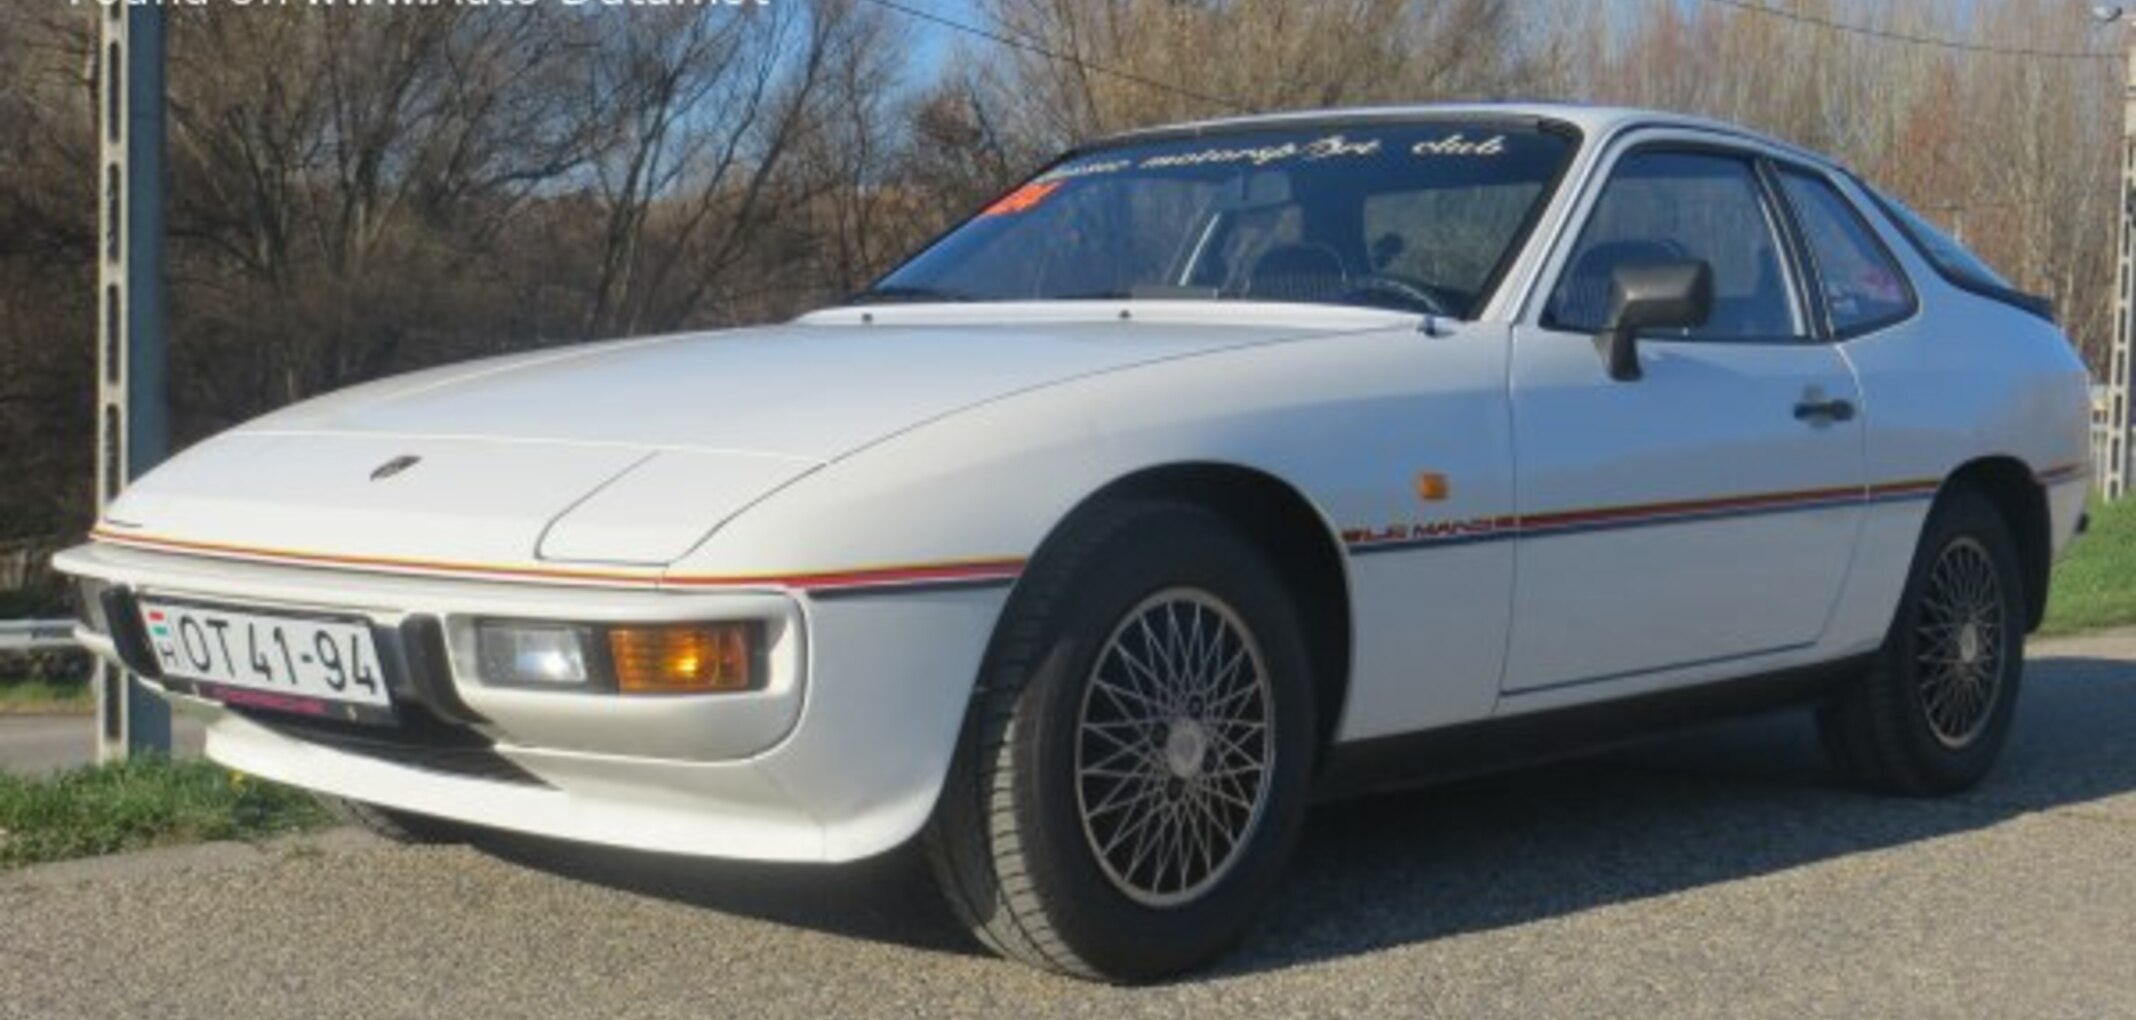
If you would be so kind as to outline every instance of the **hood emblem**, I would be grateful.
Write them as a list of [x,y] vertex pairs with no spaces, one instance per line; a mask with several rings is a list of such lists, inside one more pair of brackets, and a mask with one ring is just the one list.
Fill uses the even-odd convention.
[[418,463],[421,458],[414,455],[400,455],[389,460],[371,472],[370,478],[373,482],[388,479],[401,473]]

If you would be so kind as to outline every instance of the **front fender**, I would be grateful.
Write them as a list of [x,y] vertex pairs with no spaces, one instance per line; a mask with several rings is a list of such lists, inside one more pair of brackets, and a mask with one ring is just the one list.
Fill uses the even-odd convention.
[[[1271,476],[1301,493],[1351,552],[1354,677],[1337,738],[1372,736],[1483,717],[1495,702],[1511,600],[1511,543],[1448,543],[1428,549],[1383,537],[1495,518],[1513,505],[1505,379],[1505,328],[1470,323],[1452,337],[1429,337],[1408,329],[1341,336],[1182,359],[1064,383],[982,405],[874,444],[825,466],[736,516],[668,570],[665,583],[680,586],[764,578],[819,592],[937,588],[945,584],[1006,587],[1063,520],[1088,499],[1120,479],[1173,464],[1227,465]],[[1438,474],[1451,482],[1420,504],[1419,472]]]

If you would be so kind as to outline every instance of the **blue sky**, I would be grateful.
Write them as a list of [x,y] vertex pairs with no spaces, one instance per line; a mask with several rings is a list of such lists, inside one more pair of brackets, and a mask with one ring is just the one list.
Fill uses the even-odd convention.
[[[948,28],[891,11],[891,17],[906,21],[916,46],[908,71],[916,80],[932,77],[940,64],[954,53],[959,40],[972,38]],[[977,0],[899,0],[906,5],[977,27],[989,27],[989,20],[979,8]]]

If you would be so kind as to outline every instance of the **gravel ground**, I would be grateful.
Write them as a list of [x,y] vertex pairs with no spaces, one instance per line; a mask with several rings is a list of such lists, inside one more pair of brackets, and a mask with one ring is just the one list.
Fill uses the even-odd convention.
[[938,907],[922,866],[907,853],[840,870],[727,866],[500,839],[475,848],[394,848],[345,831],[257,848],[223,844],[0,874],[0,1017],[621,1017],[1078,1016],[1716,1017],[2136,1017],[2136,635],[2059,642],[2036,649],[2018,729],[2002,770],[1977,793],[1933,803],[1876,799],[1834,787],[1822,768],[1807,719],[1795,716],[1725,726],[1591,761],[1320,809],[1292,877],[1261,930],[1219,968],[1161,988],[1112,989],[1055,978],[980,956]]

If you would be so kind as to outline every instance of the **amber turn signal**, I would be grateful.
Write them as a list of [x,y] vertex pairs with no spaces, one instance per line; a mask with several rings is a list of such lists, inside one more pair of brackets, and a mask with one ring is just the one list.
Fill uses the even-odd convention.
[[611,628],[608,633],[613,669],[619,692],[627,694],[670,694],[732,692],[751,689],[754,682],[754,630],[748,624],[692,624],[673,626],[636,626]]
[[1430,502],[1444,501],[1450,497],[1450,483],[1447,475],[1436,472],[1421,472],[1416,477],[1416,493],[1421,501]]

